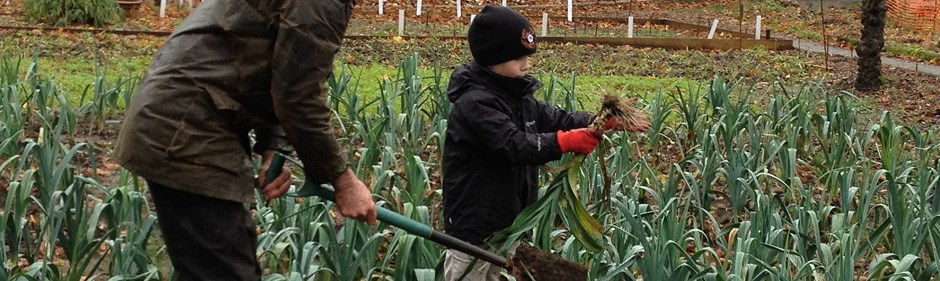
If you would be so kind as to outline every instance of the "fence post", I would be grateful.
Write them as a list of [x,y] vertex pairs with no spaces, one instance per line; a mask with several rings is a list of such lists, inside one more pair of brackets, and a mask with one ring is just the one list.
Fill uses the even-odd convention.
[[628,19],[628,24],[627,22],[628,28],[627,37],[629,38],[633,38],[634,19],[634,17],[633,16],[629,16]]
[[399,12],[399,23],[398,28],[399,26],[398,35],[400,36],[404,36],[404,27],[405,15],[405,11],[404,9],[400,9]]
[[547,12],[543,12],[542,17],[541,36],[543,37],[547,36],[547,30],[548,18],[548,14]]
[[572,18],[573,0],[567,0],[567,19],[570,23],[572,20]]
[[761,15],[757,15],[756,17],[755,32],[755,39],[760,39],[761,31],[760,33],[761,27],[762,16]]
[[719,20],[718,19],[714,19],[712,23],[711,28],[708,34],[707,39],[713,39],[714,35],[716,31]]

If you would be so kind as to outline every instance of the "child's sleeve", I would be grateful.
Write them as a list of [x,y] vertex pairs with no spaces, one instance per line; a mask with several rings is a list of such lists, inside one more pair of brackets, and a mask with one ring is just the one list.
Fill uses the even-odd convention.
[[459,101],[454,105],[455,116],[461,116],[461,118],[448,121],[457,123],[450,129],[462,134],[469,134],[463,138],[477,143],[481,149],[480,153],[485,153],[490,157],[516,165],[540,165],[560,158],[562,153],[557,142],[556,132],[527,133],[517,127],[506,113],[499,110],[495,103],[484,99],[480,100],[467,99]]
[[570,112],[549,104],[539,101],[537,104],[538,119],[537,123],[539,127],[539,132],[555,132],[559,130],[568,130],[587,127],[594,119],[594,114],[584,111],[580,111]]

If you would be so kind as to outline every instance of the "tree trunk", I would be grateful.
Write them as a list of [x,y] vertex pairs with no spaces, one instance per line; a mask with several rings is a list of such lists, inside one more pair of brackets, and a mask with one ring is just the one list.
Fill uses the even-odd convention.
[[877,90],[881,85],[881,60],[880,53],[884,46],[884,32],[886,9],[885,0],[863,0],[864,5],[862,9],[861,21],[863,25],[861,40],[855,49],[858,56],[858,71],[855,85],[857,90],[862,91]]

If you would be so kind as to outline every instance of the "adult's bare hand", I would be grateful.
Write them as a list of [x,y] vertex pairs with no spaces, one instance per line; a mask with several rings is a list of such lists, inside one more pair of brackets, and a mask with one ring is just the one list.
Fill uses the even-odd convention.
[[336,203],[340,213],[344,216],[367,222],[371,225],[375,225],[376,221],[376,209],[375,204],[371,197],[371,192],[366,185],[358,179],[351,169],[348,169],[332,182],[335,191]]
[[264,195],[266,201],[279,197],[286,193],[289,189],[292,183],[292,175],[288,169],[281,169],[281,173],[275,178],[269,182],[266,182],[265,176],[270,168],[271,162],[276,152],[275,150],[266,150],[262,155],[262,164],[259,170],[259,175],[257,178],[258,186],[262,187],[262,192]]

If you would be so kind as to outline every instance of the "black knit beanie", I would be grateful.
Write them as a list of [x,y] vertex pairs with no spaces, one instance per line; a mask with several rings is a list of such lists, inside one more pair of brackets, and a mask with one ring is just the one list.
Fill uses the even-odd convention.
[[535,34],[532,29],[531,25],[526,18],[516,11],[502,6],[486,5],[475,17],[469,28],[468,37],[469,46],[474,59],[479,64],[483,66],[490,66],[535,53],[537,45]]

